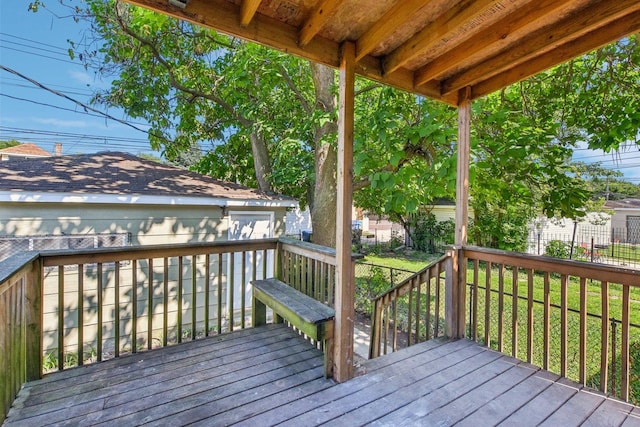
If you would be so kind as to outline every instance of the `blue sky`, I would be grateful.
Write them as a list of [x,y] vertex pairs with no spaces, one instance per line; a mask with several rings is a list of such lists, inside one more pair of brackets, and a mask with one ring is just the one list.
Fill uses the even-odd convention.
[[[0,140],[15,139],[25,142],[34,142],[49,151],[53,151],[53,144],[60,141],[63,145],[63,154],[85,153],[109,150],[129,151],[134,154],[145,153],[160,154],[151,150],[145,134],[121,123],[87,112],[81,107],[69,100],[53,94],[7,71],[0,69]],[[0,64],[87,105],[93,91],[107,87],[110,83],[84,69],[79,60],[71,61],[67,53],[68,39],[77,41],[82,39],[85,24],[78,24],[68,17],[68,11],[59,4],[58,0],[46,0],[47,8],[35,13],[27,11],[30,0],[2,0],[0,7]],[[576,150],[575,159],[590,162],[601,161],[603,166],[621,171],[628,180],[640,185],[640,153],[637,146],[612,155],[592,151],[583,147]],[[120,110],[113,109],[105,112],[145,130],[145,125],[130,119]]]
[[[115,120],[109,120],[83,108],[70,100],[54,94],[13,73],[0,69],[0,140],[16,139],[25,142],[33,142],[52,153],[54,142],[62,142],[64,154],[87,153],[109,150],[128,151],[136,154],[143,153],[160,154],[152,151],[147,140],[147,135]],[[91,71],[86,71],[79,61],[70,59],[67,52],[69,48],[68,39],[75,41],[81,40],[85,25],[76,23],[68,17],[68,11],[59,4],[58,0],[45,0],[47,8],[35,13],[27,11],[30,0],[3,0],[0,6],[0,64],[74,100],[88,105],[93,92],[109,85],[109,81],[103,81]],[[96,107],[116,118],[126,121],[143,130],[148,128],[145,124],[128,118],[121,110],[113,109],[106,111],[101,107]]]

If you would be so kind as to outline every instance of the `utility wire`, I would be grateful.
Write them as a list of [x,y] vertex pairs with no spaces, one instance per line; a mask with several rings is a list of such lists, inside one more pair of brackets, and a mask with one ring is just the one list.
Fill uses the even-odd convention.
[[[157,136],[126,121],[113,116],[105,112],[96,109],[63,93],[48,87],[28,77],[13,69],[0,64],[0,69],[4,70],[32,83],[34,85],[56,95],[68,100],[85,109],[96,113],[108,119],[110,119],[143,133],[158,137]],[[162,136],[158,136],[168,143],[172,143]]]

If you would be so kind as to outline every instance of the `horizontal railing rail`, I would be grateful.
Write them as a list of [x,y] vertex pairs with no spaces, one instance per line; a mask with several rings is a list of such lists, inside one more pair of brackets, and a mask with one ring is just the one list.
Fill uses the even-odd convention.
[[631,387],[630,368],[630,347],[640,353],[640,329],[634,326],[640,322],[640,271],[584,262],[564,260],[481,248],[464,247],[461,255],[467,259],[468,309],[468,335],[471,339],[584,384],[629,400]]
[[[391,289],[373,300],[373,314],[369,355],[372,359],[388,352],[388,347],[391,346],[391,351],[440,336],[444,334],[444,277],[449,256],[443,256],[418,272],[400,282]],[[401,340],[400,334],[404,334]]]

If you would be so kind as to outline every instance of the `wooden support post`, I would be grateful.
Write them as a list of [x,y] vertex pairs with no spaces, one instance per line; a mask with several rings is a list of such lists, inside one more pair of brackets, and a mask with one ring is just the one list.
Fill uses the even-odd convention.
[[334,356],[334,379],[340,383],[352,378],[353,366],[354,301],[354,282],[351,252],[352,193],[353,173],[353,148],[354,126],[355,44],[351,42],[344,42],[341,48],[341,59],[339,73],[339,103],[338,146],[336,236],[336,256],[337,257],[335,307],[336,314],[335,325]]
[[42,346],[42,326],[43,322],[42,315],[42,282],[44,275],[41,258],[38,258],[32,262],[31,270],[26,275],[26,287],[25,291],[26,297],[25,309],[26,333],[26,381],[32,381],[42,378],[43,353]]
[[469,182],[470,145],[471,89],[468,87],[461,90],[459,94],[458,121],[458,143],[455,230],[455,246],[450,252],[451,257],[447,267],[445,306],[445,325],[446,335],[452,338],[462,338],[465,334],[466,268],[466,261],[462,248],[467,242],[468,218]]
[[460,90],[458,112],[458,142],[457,165],[456,201],[455,222],[455,245],[464,245],[467,243],[468,221],[469,180],[470,148],[470,127],[471,105],[470,97],[471,93],[470,88],[468,87]]

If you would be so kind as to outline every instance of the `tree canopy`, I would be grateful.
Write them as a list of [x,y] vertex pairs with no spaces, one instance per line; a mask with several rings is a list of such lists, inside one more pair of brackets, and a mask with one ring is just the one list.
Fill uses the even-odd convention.
[[[144,119],[151,124],[150,145],[161,150],[167,159],[216,177],[292,196],[311,208],[314,228],[322,231],[319,243],[332,245],[335,234],[335,188],[337,109],[336,74],[331,69],[117,1],[86,0],[86,9],[74,8],[75,17],[91,20],[90,45],[72,44],[73,54],[90,68],[115,78],[111,89],[95,95],[93,102],[124,108],[131,117]],[[476,243],[516,250],[521,244],[515,236],[538,211],[551,216],[577,217],[595,189],[589,189],[570,158],[579,141],[608,152],[638,142],[640,122],[640,53],[636,35],[618,42],[474,102],[472,128],[471,205],[475,213],[472,237]],[[358,78],[356,90],[356,112],[354,198],[359,207],[405,222],[410,214],[440,198],[455,198],[457,117],[455,108]]]

